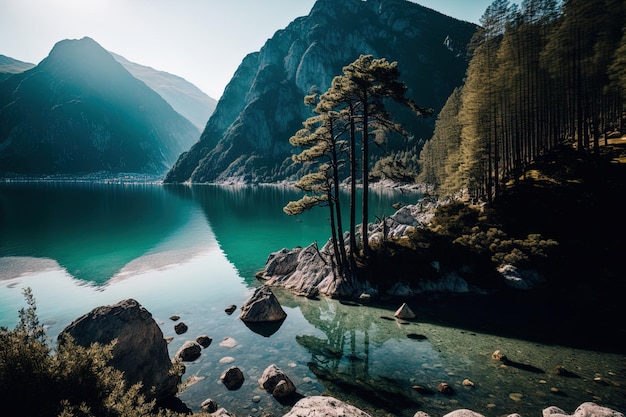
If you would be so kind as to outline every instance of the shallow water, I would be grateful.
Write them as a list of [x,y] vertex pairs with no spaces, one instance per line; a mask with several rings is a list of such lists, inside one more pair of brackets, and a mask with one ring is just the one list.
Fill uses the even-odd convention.
[[[31,287],[36,298],[39,315],[52,338],[74,319],[99,305],[115,303],[126,298],[135,298],[152,313],[166,337],[172,337],[170,356],[186,341],[205,333],[214,340],[197,361],[189,363],[184,377],[191,385],[178,396],[193,411],[208,397],[237,415],[284,414],[288,409],[259,388],[257,380],[268,365],[275,364],[289,375],[301,395],[331,394],[375,415],[412,415],[420,409],[435,417],[459,408],[468,408],[490,417],[518,412],[523,416],[539,415],[544,407],[555,404],[570,413],[583,402],[590,401],[624,412],[625,406],[626,363],[625,356],[542,344],[437,325],[418,319],[409,323],[393,319],[393,307],[351,306],[327,299],[311,300],[274,290],[289,316],[270,338],[254,332],[237,319],[238,311],[230,316],[223,311],[229,304],[241,305],[258,284],[253,277],[271,251],[326,239],[326,214],[322,208],[295,219],[282,214],[281,207],[298,195],[290,189],[271,187],[166,187],[156,184],[108,184],[33,183],[27,184],[0,184],[0,325],[11,327],[17,323],[17,310],[24,306],[22,288]],[[220,373],[235,364],[243,370],[246,381],[238,391],[229,391],[219,382]],[[376,196],[373,215],[392,214],[391,203],[399,200],[408,203],[418,197],[390,193]],[[176,314],[190,327],[187,333],[176,336],[170,316]],[[435,392],[440,381],[452,385],[456,394],[449,396]],[[490,357],[498,348],[512,361],[506,366]],[[559,364],[579,377],[562,377],[553,372]],[[236,339],[236,347],[219,346],[226,337]],[[464,379],[472,380],[474,387],[463,386]],[[412,387],[423,386],[422,394]]]

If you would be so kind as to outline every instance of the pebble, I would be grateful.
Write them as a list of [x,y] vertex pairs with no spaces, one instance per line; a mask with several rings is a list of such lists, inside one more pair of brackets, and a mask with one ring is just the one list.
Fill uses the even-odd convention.
[[514,401],[518,402],[522,400],[523,396],[523,394],[519,393],[511,393],[510,395],[509,393],[509,398],[513,400]]
[[220,346],[228,348],[233,348],[238,345],[238,342],[234,339],[230,337],[225,337],[219,344]]
[[255,395],[254,397],[253,395],[252,401],[255,403],[259,403],[261,401],[261,397],[259,395]]
[[468,379],[464,379],[462,383],[464,386],[473,387],[475,386],[474,382],[472,382],[472,381]]
[[231,363],[235,361],[236,360],[232,357],[226,356],[228,357],[224,357],[219,360],[219,363],[226,364]]

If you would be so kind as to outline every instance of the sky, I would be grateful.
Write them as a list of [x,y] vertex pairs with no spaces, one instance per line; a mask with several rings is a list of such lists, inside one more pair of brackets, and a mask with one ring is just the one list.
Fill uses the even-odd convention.
[[[36,64],[46,57],[56,42],[66,39],[79,39],[88,35],[106,49],[123,56],[130,61],[183,77],[217,100],[244,57],[249,53],[258,51],[275,32],[284,28],[297,17],[307,15],[316,0],[0,0],[0,54],[19,60]],[[492,0],[413,0],[417,3],[458,19],[476,23]]]

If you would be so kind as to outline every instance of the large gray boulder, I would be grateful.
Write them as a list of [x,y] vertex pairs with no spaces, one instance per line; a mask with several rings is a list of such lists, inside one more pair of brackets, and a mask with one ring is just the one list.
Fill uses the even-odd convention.
[[284,320],[287,315],[281,306],[279,302],[269,287],[265,286],[258,287],[251,297],[242,305],[241,309],[242,311],[239,317],[242,321],[252,323],[275,322]]
[[181,380],[181,375],[169,375],[172,364],[169,355],[167,345],[161,330],[149,312],[133,299],[126,299],[114,305],[97,307],[90,312],[75,320],[60,333],[59,340],[66,334],[71,335],[77,345],[87,347],[93,343],[107,344],[117,339],[110,365],[123,372],[128,384],[143,383],[142,392],[147,398],[161,400],[175,396],[177,392],[177,387]]
[[370,415],[355,407],[329,396],[313,396],[306,397],[298,401],[293,407],[284,417],[370,417]]

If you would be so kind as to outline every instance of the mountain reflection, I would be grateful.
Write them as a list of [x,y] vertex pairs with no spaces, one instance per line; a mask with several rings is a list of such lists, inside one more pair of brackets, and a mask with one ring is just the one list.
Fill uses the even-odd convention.
[[[295,217],[287,215],[281,210],[289,201],[300,199],[303,193],[290,186],[252,185],[234,186],[200,185],[189,186],[167,185],[166,189],[180,197],[195,200],[203,210],[220,246],[228,259],[233,263],[241,275],[248,283],[252,283],[256,272],[263,268],[268,255],[283,248],[293,248],[299,246],[306,246],[315,241],[322,245],[326,242],[329,236],[328,213],[324,207],[314,209]],[[390,206],[399,201],[405,204],[414,203],[419,196],[415,193],[403,194],[397,191],[371,192],[370,209],[372,217],[392,214],[395,210]],[[346,193],[344,204],[348,207],[348,197]]]
[[0,257],[9,256],[43,258],[53,259],[70,274],[77,279],[100,285],[107,282],[128,264],[140,257],[147,254],[188,220],[192,206],[179,199],[172,198],[165,194],[160,186],[152,184],[139,184],[61,183],[0,184]]

